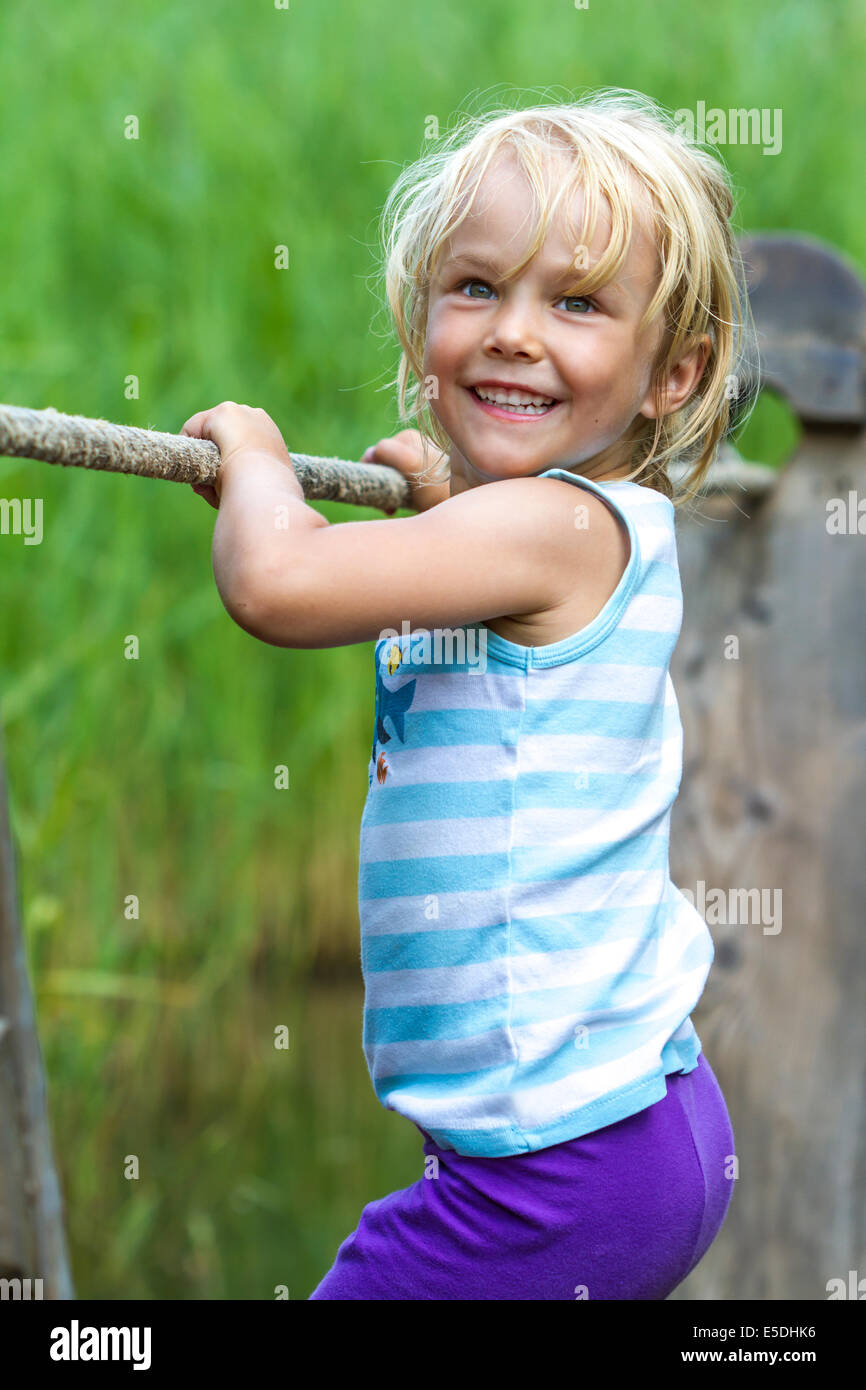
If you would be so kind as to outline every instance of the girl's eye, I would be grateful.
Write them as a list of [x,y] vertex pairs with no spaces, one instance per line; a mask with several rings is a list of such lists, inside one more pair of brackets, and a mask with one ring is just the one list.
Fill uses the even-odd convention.
[[572,306],[576,304],[584,304],[589,306],[595,308],[593,301],[583,296],[572,296],[564,295],[559,302],[565,302],[566,306]]
[[[461,291],[470,290],[475,287],[479,287],[483,290],[490,291],[491,287],[485,282],[478,280],[466,280],[458,287]],[[485,297],[483,296],[478,296],[470,294],[469,297]]]

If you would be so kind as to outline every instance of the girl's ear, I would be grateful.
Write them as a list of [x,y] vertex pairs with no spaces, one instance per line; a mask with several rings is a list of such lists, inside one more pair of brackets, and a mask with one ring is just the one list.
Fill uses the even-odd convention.
[[[662,409],[660,413],[664,416],[681,408],[701,379],[712,349],[711,338],[707,333],[694,339],[692,346],[685,350],[671,369],[661,390]],[[656,418],[658,412],[651,387],[639,413],[649,418]]]

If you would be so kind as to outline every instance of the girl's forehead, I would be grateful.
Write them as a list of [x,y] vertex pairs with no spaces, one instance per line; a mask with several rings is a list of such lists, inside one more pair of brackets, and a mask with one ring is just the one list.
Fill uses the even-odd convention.
[[[503,148],[467,189],[471,201],[464,217],[447,240],[451,255],[460,253],[481,237],[488,236],[500,244],[507,238],[528,244],[534,235],[540,211],[536,194],[526,172],[513,152]],[[575,166],[563,152],[552,152],[544,165],[546,191],[544,201],[548,206],[559,193],[565,179],[569,184],[567,192],[558,197],[541,251],[549,244],[551,250],[574,249],[575,237],[581,233],[585,221],[586,195],[582,180],[572,178]],[[648,205],[636,181],[632,176],[622,191],[632,204],[633,225],[632,244],[648,238]],[[589,250],[594,258],[601,255],[608,243],[612,224],[612,213],[609,201],[603,192],[599,195],[596,224]]]

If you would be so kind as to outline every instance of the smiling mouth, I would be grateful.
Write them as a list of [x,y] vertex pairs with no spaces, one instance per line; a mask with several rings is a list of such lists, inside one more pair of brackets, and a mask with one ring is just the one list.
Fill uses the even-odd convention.
[[526,392],[501,388],[467,387],[469,392],[479,405],[491,413],[502,418],[525,419],[535,419],[547,416],[561,403],[554,398]]

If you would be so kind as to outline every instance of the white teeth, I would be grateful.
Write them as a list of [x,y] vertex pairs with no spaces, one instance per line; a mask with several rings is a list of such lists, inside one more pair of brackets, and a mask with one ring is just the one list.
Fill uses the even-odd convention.
[[514,409],[519,413],[536,414],[543,414],[555,403],[553,398],[524,392],[514,389],[475,387],[475,392],[481,399],[493,404]]

